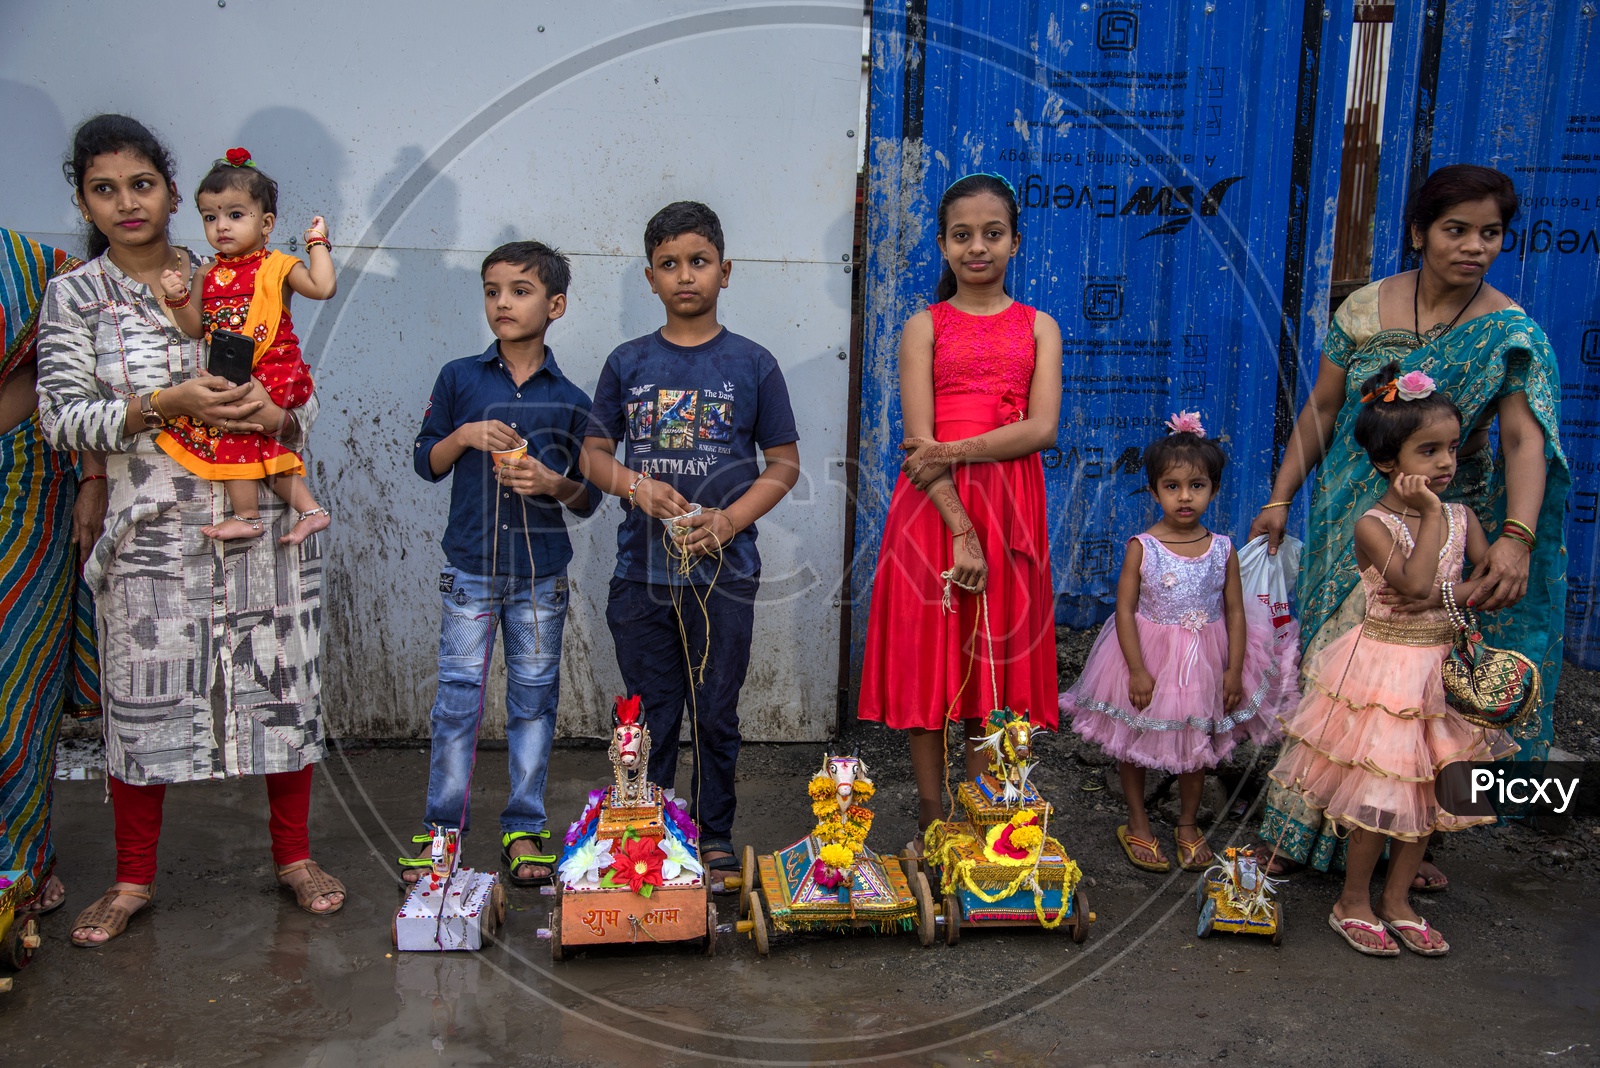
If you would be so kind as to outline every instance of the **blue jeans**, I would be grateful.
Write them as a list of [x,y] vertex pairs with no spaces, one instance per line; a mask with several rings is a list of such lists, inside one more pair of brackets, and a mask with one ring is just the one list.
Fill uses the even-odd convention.
[[560,651],[568,598],[566,574],[540,576],[536,584],[526,578],[494,577],[477,575],[446,567],[439,577],[443,608],[439,657],[439,687],[430,715],[432,743],[425,823],[468,829],[468,796],[477,729],[482,714],[495,625],[503,629],[507,670],[507,736],[511,793],[500,820],[502,833],[542,831],[546,825],[544,791],[557,714]]

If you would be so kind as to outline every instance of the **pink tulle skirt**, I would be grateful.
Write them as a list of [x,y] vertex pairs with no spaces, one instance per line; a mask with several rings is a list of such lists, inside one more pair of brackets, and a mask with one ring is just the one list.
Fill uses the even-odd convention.
[[1135,710],[1128,693],[1130,673],[1117,638],[1115,618],[1106,622],[1075,685],[1059,697],[1062,714],[1071,716],[1074,731],[1120,761],[1178,774],[1210,768],[1227,758],[1242,739],[1264,744],[1280,737],[1280,717],[1295,704],[1298,637],[1291,629],[1276,643],[1267,609],[1247,601],[1242,707],[1230,710],[1223,709],[1223,680],[1228,658],[1226,621],[1218,619],[1193,632],[1179,625],[1156,623],[1136,613],[1141,654],[1156,683],[1149,707]]
[[1433,786],[1437,772],[1448,762],[1498,759],[1518,749],[1506,733],[1472,726],[1446,705],[1440,670],[1450,645],[1410,646],[1380,642],[1356,626],[1340,636],[1315,657],[1307,674],[1307,692],[1297,711],[1285,719],[1284,732],[1298,744],[1287,747],[1270,774],[1274,780],[1301,795],[1343,829],[1364,828],[1411,842],[1437,831],[1453,831],[1496,821],[1494,816],[1459,818],[1438,806]]

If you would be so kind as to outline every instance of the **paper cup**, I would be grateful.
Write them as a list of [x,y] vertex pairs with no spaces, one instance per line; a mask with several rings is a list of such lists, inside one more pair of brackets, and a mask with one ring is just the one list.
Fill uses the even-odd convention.
[[520,441],[519,445],[510,450],[498,451],[492,451],[491,455],[496,465],[512,464],[518,461],[527,454],[527,443],[525,439]]

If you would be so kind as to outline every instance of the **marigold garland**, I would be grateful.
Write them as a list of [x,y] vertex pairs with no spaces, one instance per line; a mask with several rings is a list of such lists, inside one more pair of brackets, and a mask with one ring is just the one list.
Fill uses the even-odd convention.
[[[819,820],[812,833],[821,846],[820,854],[825,863],[839,871],[846,871],[853,867],[857,855],[862,851],[873,820],[873,813],[860,805],[851,805],[844,813],[840,813],[837,803],[830,803],[824,811],[818,812]],[[841,863],[826,860],[830,855]],[[814,808],[821,808],[820,801]]]

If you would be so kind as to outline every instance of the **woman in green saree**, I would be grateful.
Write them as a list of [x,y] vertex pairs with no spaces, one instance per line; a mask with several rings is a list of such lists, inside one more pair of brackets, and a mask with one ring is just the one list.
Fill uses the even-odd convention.
[[[1407,208],[1407,231],[1420,268],[1377,281],[1352,294],[1335,313],[1312,392],[1296,423],[1269,498],[1251,526],[1250,537],[1266,534],[1274,552],[1285,531],[1288,507],[1314,466],[1318,471],[1298,588],[1304,661],[1363,618],[1365,606],[1350,535],[1355,518],[1374,505],[1385,486],[1350,433],[1359,408],[1358,384],[1390,361],[1427,373],[1460,406],[1466,429],[1457,477],[1447,496],[1473,509],[1488,532],[1511,532],[1495,539],[1479,572],[1490,575],[1475,605],[1488,643],[1524,652],[1542,670],[1545,704],[1516,733],[1520,760],[1545,760],[1552,740],[1552,705],[1561,667],[1567,565],[1563,523],[1571,477],[1560,444],[1560,383],[1556,362],[1544,332],[1519,306],[1484,281],[1518,203],[1511,179],[1491,168],[1462,164],[1439,168],[1414,192]],[[1318,811],[1276,783],[1269,791],[1261,833],[1280,859],[1325,870],[1339,862],[1342,844]],[[1415,889],[1442,890],[1446,881],[1431,864],[1424,867]],[[1498,419],[1499,449],[1490,448],[1490,428]]]

